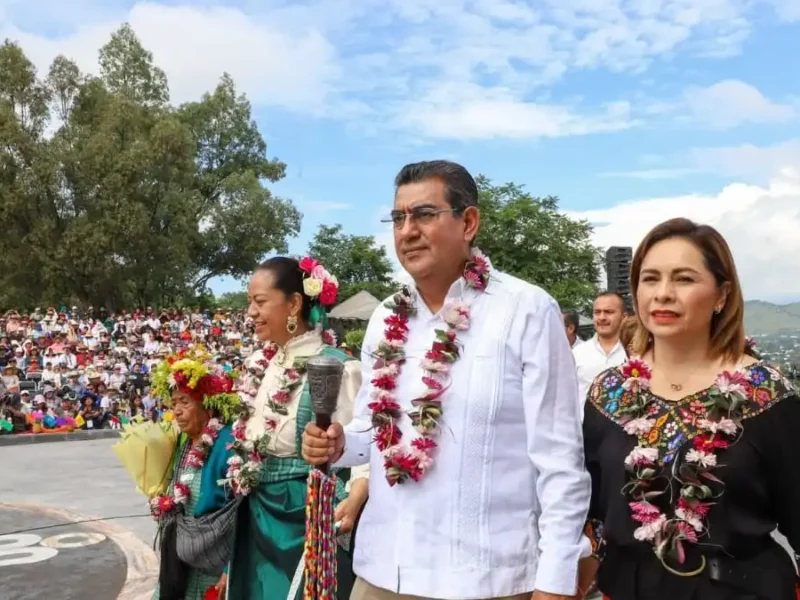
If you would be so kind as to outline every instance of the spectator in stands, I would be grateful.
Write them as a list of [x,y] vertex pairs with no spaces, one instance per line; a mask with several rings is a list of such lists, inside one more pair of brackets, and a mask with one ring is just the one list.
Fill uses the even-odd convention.
[[95,398],[91,394],[84,396],[83,403],[83,407],[78,414],[83,418],[84,422],[83,429],[89,430],[98,429],[102,426],[103,412],[100,408],[95,406]]
[[18,374],[18,370],[14,361],[10,361],[3,370],[2,381],[8,393],[18,393],[20,390],[20,379]]
[[57,381],[57,375],[53,367],[52,361],[48,361],[46,354],[44,369],[41,374],[42,375],[41,379],[42,383],[48,383],[57,386],[56,379]]
[[121,390],[125,384],[127,380],[126,376],[122,372],[122,363],[118,363],[113,366],[113,371],[109,379],[109,385],[114,388]]

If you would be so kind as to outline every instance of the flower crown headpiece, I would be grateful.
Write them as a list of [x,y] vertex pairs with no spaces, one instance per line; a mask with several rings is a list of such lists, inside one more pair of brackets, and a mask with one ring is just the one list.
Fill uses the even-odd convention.
[[168,357],[159,363],[152,375],[152,392],[169,406],[174,392],[178,390],[188,394],[197,401],[202,403],[206,409],[216,411],[226,424],[235,420],[242,409],[241,397],[234,391],[234,379],[219,365],[214,364],[212,357],[202,345],[194,345]]

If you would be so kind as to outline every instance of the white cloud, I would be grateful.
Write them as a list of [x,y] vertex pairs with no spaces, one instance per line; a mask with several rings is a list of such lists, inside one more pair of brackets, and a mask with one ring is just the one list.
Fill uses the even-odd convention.
[[670,218],[684,217],[716,227],[725,237],[732,249],[746,298],[775,299],[800,296],[800,264],[797,260],[800,247],[800,168],[785,168],[763,187],[739,183],[728,185],[717,194],[711,195],[690,194],[685,196],[647,199],[619,204],[609,208],[571,213],[573,217],[584,218],[595,224],[595,241],[600,246],[626,245],[635,247],[652,227]]
[[718,129],[727,129],[746,123],[782,123],[796,119],[798,113],[794,106],[772,102],[756,88],[739,80],[725,80],[706,88],[692,88],[685,93],[685,102],[693,121]]
[[406,106],[400,119],[401,126],[412,128],[429,137],[468,140],[499,138],[512,139],[553,138],[623,130],[633,125],[627,104],[615,103],[594,115],[586,115],[566,106],[543,103],[526,102],[504,90],[488,91],[474,85],[461,86],[442,84],[434,89],[425,97],[411,102]]
[[800,140],[795,139],[768,146],[761,147],[749,144],[734,146],[711,148],[698,148],[690,151],[690,161],[701,171],[737,177],[762,177],[774,174],[787,165],[800,168]]
[[769,0],[778,15],[783,21],[790,22],[800,21],[800,3],[796,0]]
[[[605,177],[615,177],[645,180],[660,180],[675,179],[698,174],[715,174],[749,180],[764,180],[772,176],[788,165],[800,168],[800,139],[793,139],[772,145],[759,147],[751,144],[744,144],[735,146],[696,148],[685,151],[671,160],[672,164],[663,165],[665,159],[661,156],[657,166],[634,170],[609,172],[600,174]],[[653,157],[647,162],[653,162]]]
[[[587,110],[576,100],[561,102],[545,95],[546,89],[569,73],[603,69],[618,72],[642,72],[659,60],[669,60],[679,53],[690,56],[726,56],[737,53],[750,32],[750,19],[769,5],[786,20],[794,15],[795,0],[296,0],[184,0],[183,4],[140,2],[131,6],[122,0],[77,0],[67,3],[50,0],[0,0],[0,37],[18,38],[40,67],[45,67],[57,52],[72,56],[87,70],[96,70],[96,52],[121,21],[128,20],[169,76],[175,101],[193,99],[214,86],[223,70],[229,72],[256,105],[275,106],[348,120],[364,127],[404,127],[434,138],[484,139],[490,137],[525,138],[571,136],[618,130],[636,123],[622,97],[597,98],[605,107]],[[719,119],[741,121],[742,110],[759,112],[758,122],[786,118],[785,106],[772,104],[752,90]],[[708,110],[702,96],[693,98],[698,111]],[[56,37],[30,33],[41,30],[60,32]]]
[[54,39],[23,32],[13,27],[0,28],[0,38],[7,37],[18,40],[40,70],[45,72],[54,57],[61,53],[76,61],[84,71],[96,73],[98,69],[98,51],[123,20],[130,22],[145,47],[153,53],[155,63],[166,71],[173,101],[180,102],[199,99],[203,92],[213,89],[223,72],[230,72],[241,91],[246,93],[254,104],[286,107],[319,113],[324,110],[334,82],[339,76],[335,50],[321,32],[315,30],[287,31],[272,26],[267,22],[257,22],[236,8],[191,6],[169,6],[152,3],[138,3],[128,12],[102,22],[90,21],[80,25],[68,36]]

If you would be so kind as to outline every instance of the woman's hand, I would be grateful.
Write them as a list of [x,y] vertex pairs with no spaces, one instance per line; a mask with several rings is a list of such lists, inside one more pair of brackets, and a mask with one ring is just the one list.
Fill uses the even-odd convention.
[[582,599],[593,590],[596,579],[597,572],[599,568],[599,561],[593,557],[586,557],[579,560],[578,579],[578,588],[579,590],[578,597]]
[[223,573],[220,579],[215,586],[218,591],[218,599],[225,599],[225,594],[227,583],[227,573]]
[[350,491],[347,498],[337,506],[334,517],[334,521],[340,524],[338,532],[343,534],[350,533],[353,529],[360,510],[368,496],[368,479],[364,478],[359,478],[352,482]]

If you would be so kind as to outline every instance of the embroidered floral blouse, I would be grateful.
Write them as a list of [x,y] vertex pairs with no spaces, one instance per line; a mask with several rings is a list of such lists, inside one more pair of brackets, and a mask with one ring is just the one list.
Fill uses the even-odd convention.
[[[652,394],[646,384],[641,390],[631,389],[629,372],[623,367],[609,369],[597,377],[587,399],[584,426],[586,464],[592,478],[592,500],[586,531],[601,562],[598,587],[612,600],[795,600],[796,573],[789,555],[771,535],[777,527],[797,554],[800,547],[800,399],[780,372],[762,361],[740,370],[742,394],[733,419],[711,416],[721,388],[715,386],[673,402]],[[660,560],[659,538],[652,528],[662,531],[665,523],[671,526],[673,555]],[[729,428],[736,434],[728,437],[722,431]],[[630,408],[638,403],[642,408],[637,412]]]

